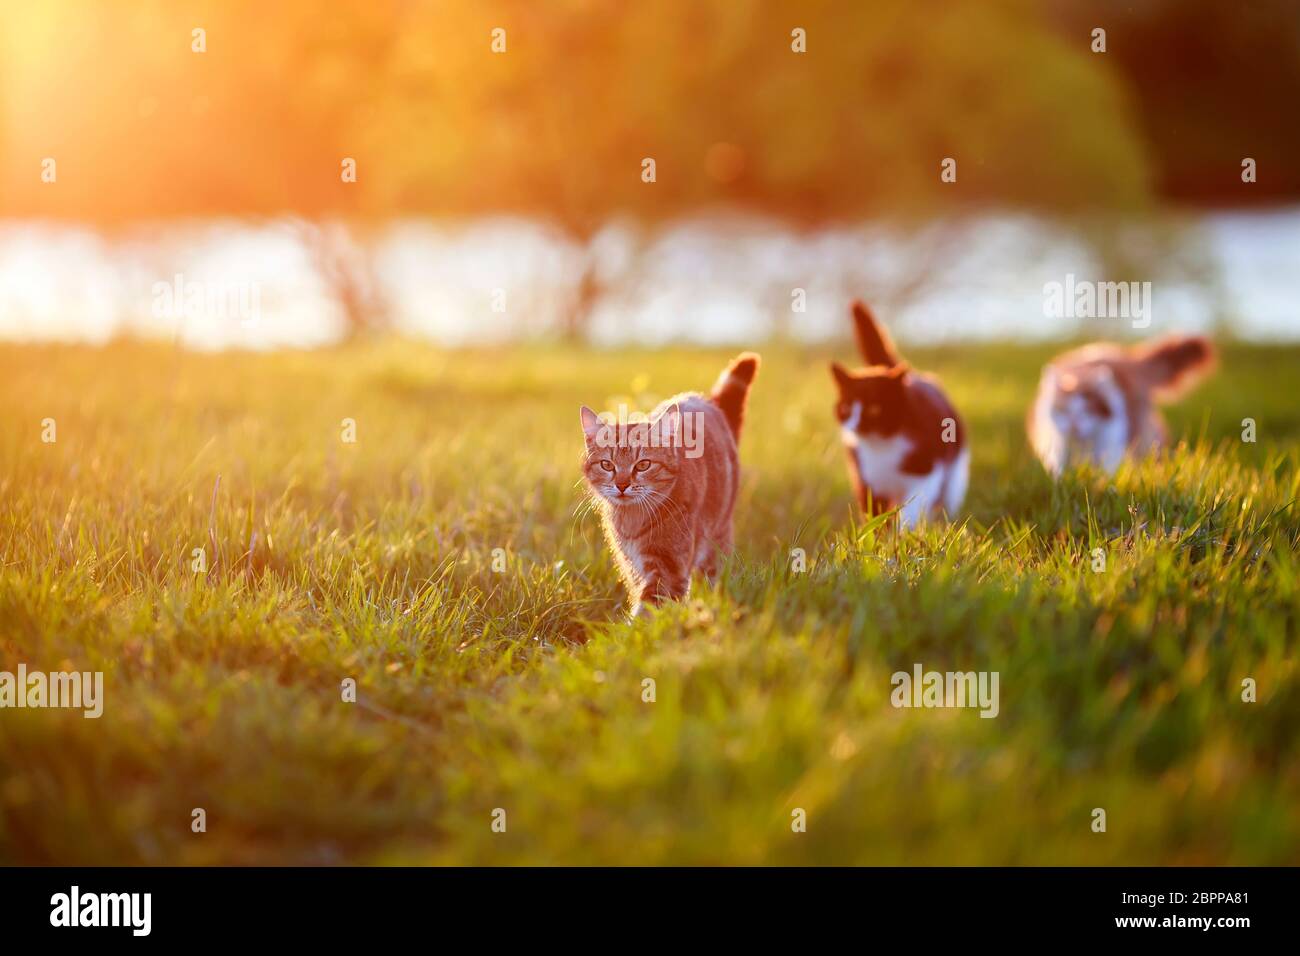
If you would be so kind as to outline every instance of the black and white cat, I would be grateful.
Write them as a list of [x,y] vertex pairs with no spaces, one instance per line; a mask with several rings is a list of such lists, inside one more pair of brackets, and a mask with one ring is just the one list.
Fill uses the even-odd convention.
[[897,508],[901,526],[910,529],[930,517],[956,514],[965,499],[969,477],[969,454],[964,425],[935,378],[914,371],[900,359],[888,337],[863,302],[853,302],[852,312],[858,344],[867,367],[851,371],[833,361],[831,371],[840,392],[835,412],[849,459],[850,472],[861,507],[870,513],[879,514]]

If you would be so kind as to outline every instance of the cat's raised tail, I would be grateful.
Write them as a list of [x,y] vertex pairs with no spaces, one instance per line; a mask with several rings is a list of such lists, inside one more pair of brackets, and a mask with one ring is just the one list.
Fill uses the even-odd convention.
[[1174,336],[1138,348],[1134,354],[1139,376],[1158,401],[1167,402],[1178,398],[1212,371],[1216,360],[1215,349],[1208,339],[1200,336]]
[[720,375],[710,394],[710,399],[723,413],[728,422],[735,437],[739,438],[749,391],[760,364],[760,357],[754,352],[745,352],[735,358]]

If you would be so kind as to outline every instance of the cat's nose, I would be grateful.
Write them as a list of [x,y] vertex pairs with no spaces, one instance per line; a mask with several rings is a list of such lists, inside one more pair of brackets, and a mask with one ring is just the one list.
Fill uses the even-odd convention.
[[620,482],[616,480],[615,483],[618,490],[620,494],[624,493],[631,483],[630,478],[629,480]]

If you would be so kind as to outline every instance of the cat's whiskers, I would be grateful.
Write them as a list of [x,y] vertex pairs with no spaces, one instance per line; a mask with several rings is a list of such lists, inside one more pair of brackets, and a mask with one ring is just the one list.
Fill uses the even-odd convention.
[[645,495],[655,506],[654,516],[656,529],[662,526],[665,517],[674,520],[676,531],[686,531],[686,517],[680,505],[671,499],[669,495],[656,489],[646,488]]

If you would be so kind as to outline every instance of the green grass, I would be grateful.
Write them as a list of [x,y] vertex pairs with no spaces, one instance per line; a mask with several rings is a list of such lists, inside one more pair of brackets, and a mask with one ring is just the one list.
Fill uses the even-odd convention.
[[[942,373],[974,439],[972,491],[962,523],[901,536],[856,517],[830,412],[829,351],[769,346],[741,446],[746,475],[737,514],[737,552],[718,584],[647,621],[623,622],[623,596],[594,518],[578,515],[579,404],[610,408],[709,384],[729,352],[448,351],[401,343],[305,354],[203,356],[132,342],[104,348],[0,346],[0,668],[104,670],[107,702],[99,721],[61,710],[0,710],[0,860],[16,863],[936,863],[979,864],[1300,863],[1299,523],[1300,409],[1294,394],[1300,348],[1230,347],[1218,377],[1171,412],[1177,452],[1122,471],[1114,483],[1076,473],[1054,487],[1027,452],[1021,421],[1047,350],[996,345],[914,352],[912,360]],[[918,662],[933,670],[998,670],[1002,713],[891,708],[890,674]],[[357,680],[360,702],[343,703],[340,681]],[[1257,419],[1258,443],[1240,441],[1244,417]],[[190,832],[193,807],[207,810],[207,833]],[[191,573],[191,551],[204,547],[208,574]],[[1107,809],[1107,833],[1092,833],[1092,808]],[[341,419],[356,419],[357,443],[341,442]],[[1241,702],[1243,678],[1258,682],[1258,703]],[[45,417],[57,420],[57,443],[39,441]],[[793,547],[807,550],[808,572],[791,571]],[[807,833],[791,832],[792,809],[807,810]],[[506,809],[507,832],[491,832],[493,808]],[[1106,549],[1107,571],[1091,571],[1095,547]],[[506,571],[492,571],[492,549],[505,549]],[[656,702],[642,702],[644,679],[656,681]]]

